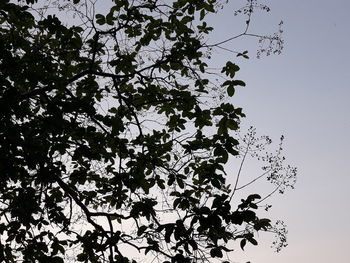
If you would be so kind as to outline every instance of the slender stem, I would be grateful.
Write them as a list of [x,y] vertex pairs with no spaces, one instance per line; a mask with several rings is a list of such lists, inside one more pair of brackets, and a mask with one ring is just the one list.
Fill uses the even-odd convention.
[[247,144],[247,146],[241,162],[240,165],[236,179],[236,180],[233,191],[230,197],[229,201],[231,201],[237,189],[237,187],[241,173],[243,165],[245,161],[247,155],[249,151],[250,146],[251,138],[250,138]]

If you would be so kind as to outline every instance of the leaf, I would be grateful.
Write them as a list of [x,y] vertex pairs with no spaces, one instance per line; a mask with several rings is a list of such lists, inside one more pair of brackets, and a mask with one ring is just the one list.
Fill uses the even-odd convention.
[[232,78],[234,77],[236,72],[240,70],[239,66],[238,66],[235,64],[229,61],[228,61],[224,67],[222,69],[221,73],[226,73],[226,75]]
[[168,243],[170,243],[171,239],[170,239],[174,229],[174,225],[172,224],[167,224],[165,228],[165,241]]
[[241,56],[246,59],[250,59],[249,58],[248,54],[247,56],[248,52],[249,51],[245,51],[241,53],[236,54],[238,55],[236,56],[239,57]]
[[223,254],[220,248],[217,247],[212,249],[211,248],[210,253],[211,257],[215,257],[222,258],[223,256]]
[[248,238],[248,241],[252,244],[256,246],[257,244],[258,246],[258,242],[253,238]]
[[183,179],[177,177],[176,180],[177,183],[180,188],[183,189],[185,186]]
[[111,12],[108,14],[107,15],[105,19],[106,23],[109,25],[114,25],[114,21],[113,12]]
[[106,18],[101,14],[96,14],[95,18],[96,16],[96,23],[98,23],[100,25],[104,25],[106,22]]
[[226,123],[228,128],[232,130],[236,130],[238,129],[238,125],[236,121],[232,119],[228,119]]
[[241,213],[241,214],[243,218],[244,221],[247,222],[253,222],[256,218],[256,213],[254,211],[248,210],[246,210]]
[[215,178],[214,177],[211,181],[212,185],[217,188],[220,189],[221,189],[221,184],[219,180]]
[[232,97],[234,95],[235,91],[235,89],[233,85],[231,85],[227,88],[227,92],[230,97]]
[[146,231],[148,227],[144,225],[140,226],[137,232],[137,235],[140,236]]
[[256,222],[254,222],[254,229],[258,231],[262,229],[266,231],[267,230],[271,227],[271,223],[270,219],[263,218],[263,219],[256,220]]
[[245,245],[246,247],[246,241],[247,243],[246,239],[242,239],[240,242],[240,246],[243,251],[244,249]]
[[245,82],[244,82],[240,80],[234,80],[233,83],[233,85],[238,86],[246,86]]
[[203,8],[200,12],[200,20],[203,20],[206,14],[204,9]]
[[256,199],[261,199],[261,196],[258,194],[252,194],[247,197],[247,201],[250,202],[254,201]]
[[197,242],[192,239],[190,241],[189,239],[189,244],[190,244],[193,250],[197,250],[198,248]]

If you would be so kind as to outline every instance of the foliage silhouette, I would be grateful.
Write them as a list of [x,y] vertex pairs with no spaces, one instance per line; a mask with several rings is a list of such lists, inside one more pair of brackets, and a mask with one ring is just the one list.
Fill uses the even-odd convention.
[[[240,169],[233,189],[227,186],[224,166],[231,156],[241,156],[241,167],[248,153],[262,151],[264,147],[251,129],[241,144],[235,133],[244,114],[241,109],[232,105],[225,97],[234,95],[236,86],[245,86],[244,82],[234,78],[240,67],[229,61],[218,71],[210,70],[210,58],[216,49],[234,38],[230,36],[224,41],[208,45],[209,35],[212,30],[207,19],[208,14],[214,14],[225,5],[225,1],[207,0],[188,0],[166,1],[151,0],[79,1],[41,1],[33,0],[19,1],[1,0],[0,5],[0,122],[0,188],[0,262],[134,262],[141,257],[155,259],[161,262],[230,262],[223,259],[225,253],[231,251],[226,244],[237,240],[243,250],[247,242],[256,245],[255,234],[259,231],[276,231],[268,219],[258,217],[257,212],[260,196],[254,193],[241,200],[236,208],[232,207],[232,201],[239,189]],[[292,186],[296,169],[282,166],[283,158],[278,154],[261,157],[267,164],[264,174],[243,186],[247,186],[264,176],[273,182],[279,190]],[[245,9],[240,9],[248,18],[242,36],[247,35],[252,13],[258,6],[256,1],[248,0]],[[270,37],[253,35],[261,39],[267,39],[273,43],[280,40],[278,34]],[[248,58],[247,51],[237,52],[237,57]],[[212,80],[212,73],[220,77],[220,81]]]

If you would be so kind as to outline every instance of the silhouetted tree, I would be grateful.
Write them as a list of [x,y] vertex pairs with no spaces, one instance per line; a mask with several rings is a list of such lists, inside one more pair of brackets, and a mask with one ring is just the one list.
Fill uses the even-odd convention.
[[[276,231],[268,219],[258,217],[256,211],[261,196],[254,193],[242,199],[238,206],[231,207],[237,191],[264,176],[274,183],[279,191],[292,184],[295,176],[295,168],[283,167],[281,153],[261,158],[268,163],[262,175],[242,186],[238,186],[240,168],[233,188],[227,187],[225,167],[230,155],[242,157],[241,164],[245,162],[247,154],[261,150],[271,141],[265,136],[263,145],[252,129],[240,142],[235,133],[244,114],[241,109],[228,102],[226,94],[233,96],[236,87],[246,85],[235,77],[239,66],[229,61],[218,70],[210,69],[211,56],[234,36],[210,45],[210,34],[213,29],[207,20],[207,14],[214,14],[225,5],[225,1],[213,0],[148,0],[80,1],[0,0],[0,238],[0,262],[121,262],[136,262],[137,258],[149,258],[163,262],[230,262],[223,259],[224,252],[230,251],[228,243],[238,241],[243,249],[247,241],[256,245],[255,234],[259,231]],[[242,36],[247,35],[252,13],[257,8],[267,9],[255,1],[249,0],[244,8],[238,10],[248,17]],[[255,36],[262,40],[269,40],[277,53],[281,48],[280,36]],[[247,57],[247,52],[237,52],[237,56]],[[219,80],[213,79],[212,74],[219,76]]]

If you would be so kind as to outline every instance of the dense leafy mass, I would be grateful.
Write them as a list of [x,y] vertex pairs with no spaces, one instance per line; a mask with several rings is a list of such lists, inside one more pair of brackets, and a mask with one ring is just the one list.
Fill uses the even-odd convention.
[[271,230],[270,220],[258,218],[256,213],[258,194],[249,195],[236,207],[230,206],[234,194],[226,185],[226,174],[224,167],[230,155],[239,155],[238,141],[233,135],[243,114],[242,110],[222,99],[227,95],[234,96],[235,86],[245,86],[244,82],[235,78],[239,66],[229,61],[219,71],[222,81],[215,83],[211,80],[208,64],[213,46],[206,44],[207,37],[213,29],[206,20],[208,14],[213,14],[225,3],[215,0],[192,0],[162,1],[158,0],[70,1],[44,1],[32,0],[20,1],[0,0],[0,243],[0,262],[121,262],[143,262],[147,257],[162,262],[229,262],[223,259],[224,253],[230,251],[227,244],[236,239],[243,248],[247,242],[256,244],[254,237],[257,231]]

